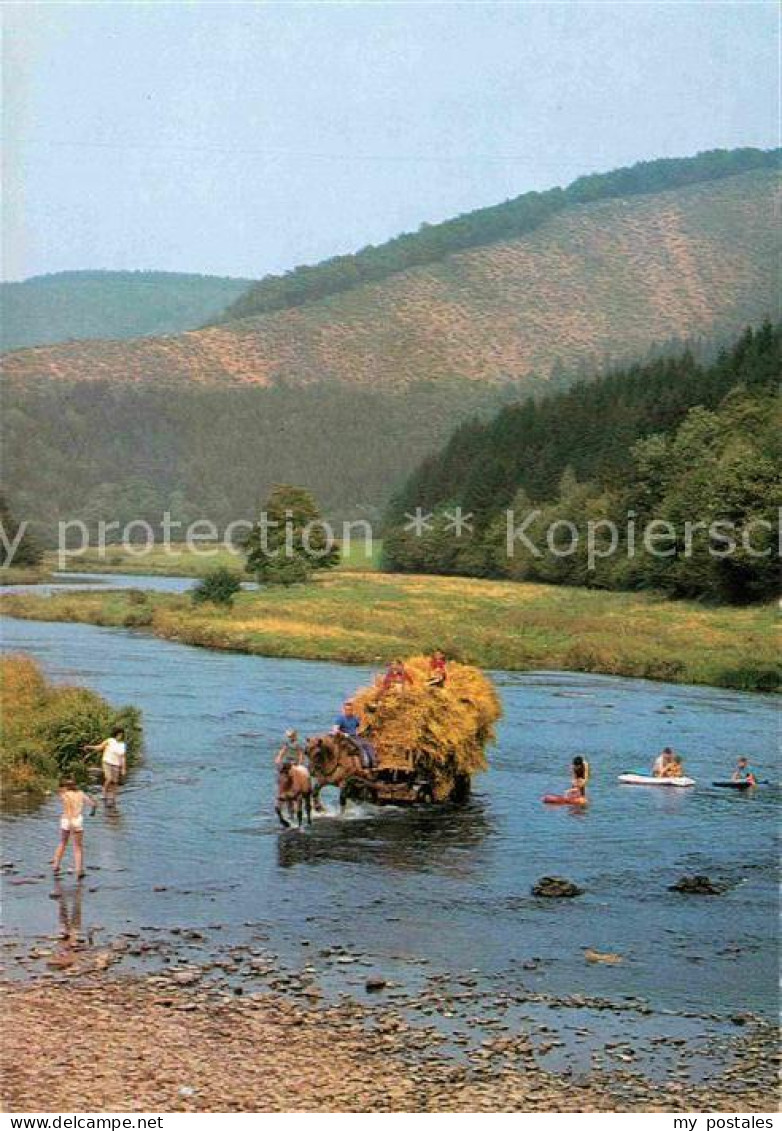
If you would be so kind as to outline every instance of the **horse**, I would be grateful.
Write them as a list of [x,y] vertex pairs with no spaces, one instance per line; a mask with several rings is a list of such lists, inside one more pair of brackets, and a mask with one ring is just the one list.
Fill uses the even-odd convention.
[[343,810],[347,801],[346,786],[357,779],[371,780],[371,775],[363,765],[361,756],[357,747],[347,736],[340,734],[327,734],[309,738],[305,745],[305,751],[308,758],[314,780],[313,801],[315,807],[319,812],[323,808],[320,798],[320,791],[327,785],[336,786],[340,791],[340,806]]
[[[283,827],[290,828],[294,818],[294,808],[299,829],[302,825],[304,812],[306,812],[307,824],[312,825],[313,783],[306,765],[285,764],[280,767],[278,774],[278,792],[275,811]],[[290,820],[286,820],[282,811],[286,807]]]

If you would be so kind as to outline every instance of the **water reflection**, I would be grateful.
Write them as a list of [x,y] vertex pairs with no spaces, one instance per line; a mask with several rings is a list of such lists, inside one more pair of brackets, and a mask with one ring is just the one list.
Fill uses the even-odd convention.
[[320,819],[307,831],[294,829],[279,835],[277,842],[277,863],[280,868],[289,868],[299,864],[318,865],[335,862],[360,864],[369,868],[379,866],[397,872],[438,872],[458,878],[467,878],[479,865],[484,842],[494,831],[483,800],[476,798],[463,806],[437,806],[430,809],[388,810],[350,809],[344,818],[337,816]]
[[56,877],[51,898],[57,902],[58,922],[60,936],[63,941],[71,946],[77,943],[81,937],[82,925],[83,883],[77,882],[70,892],[64,888],[60,879]]
[[71,890],[66,889],[59,878],[55,878],[53,891],[49,897],[57,903],[57,925],[59,938],[52,956],[49,960],[49,965],[56,968],[68,968],[76,961],[76,952],[82,948],[82,920],[83,886],[81,882],[77,882]]

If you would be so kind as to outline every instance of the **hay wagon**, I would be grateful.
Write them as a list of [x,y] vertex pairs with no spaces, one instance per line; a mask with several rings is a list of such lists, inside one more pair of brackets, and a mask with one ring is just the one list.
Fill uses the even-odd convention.
[[415,770],[377,769],[348,779],[342,787],[341,796],[346,801],[362,802],[376,805],[407,806],[430,805],[439,800],[458,804],[466,801],[471,791],[471,780],[469,774],[459,774],[455,777],[449,794],[442,797],[442,791],[437,791],[437,783],[434,777],[424,771]]
[[502,710],[492,682],[477,668],[457,663],[449,663],[446,686],[432,686],[429,681],[430,671],[427,657],[415,656],[405,662],[410,681],[401,689],[385,690],[380,680],[351,697],[365,736],[374,746],[377,765],[372,769],[361,768],[353,742],[338,735],[322,735],[308,741],[308,751],[315,784],[315,803],[323,786],[332,785],[339,787],[341,804],[352,801],[383,805],[411,806],[464,801],[470,794],[472,775],[487,768],[486,747],[494,739],[494,725]]

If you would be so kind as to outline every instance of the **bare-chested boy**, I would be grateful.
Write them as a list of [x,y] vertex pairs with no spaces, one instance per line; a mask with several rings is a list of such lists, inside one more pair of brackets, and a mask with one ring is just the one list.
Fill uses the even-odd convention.
[[97,807],[95,801],[81,790],[72,776],[61,780],[59,794],[62,805],[62,813],[60,823],[60,840],[51,863],[55,874],[59,873],[62,860],[72,834],[76,873],[79,879],[85,876],[83,850],[83,826],[85,805],[93,815]]

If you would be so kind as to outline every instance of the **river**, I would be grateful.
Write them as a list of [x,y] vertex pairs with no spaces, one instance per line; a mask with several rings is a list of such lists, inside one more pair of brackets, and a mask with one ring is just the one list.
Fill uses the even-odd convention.
[[[329,726],[343,698],[372,674],[367,668],[209,652],[125,630],[5,619],[2,647],[35,655],[52,678],[89,685],[116,704],[135,704],[143,710],[146,754],[122,792],[118,813],[89,820],[85,839],[89,875],[78,898],[83,929],[113,935],[197,929],[201,957],[257,936],[294,971],[331,947],[361,957],[357,966],[326,955],[322,975],[327,991],[361,992],[369,968],[410,987],[440,973],[530,989],[540,999],[577,994],[651,1007],[653,1020],[635,1019],[653,1043],[660,1018],[678,1013],[678,1031],[707,1040],[735,1015],[749,1010],[771,1018],[777,1009],[777,788],[769,785],[749,796],[711,788],[711,779],[728,775],[738,753],[748,753],[761,778],[776,780],[777,703],[771,696],[568,673],[493,673],[505,708],[489,772],[476,780],[472,801],[462,808],[407,811],[354,809],[344,819],[331,812],[303,831],[280,832],[273,813],[273,753],[288,725],[308,734]],[[54,894],[45,868],[57,836],[57,801],[53,799],[33,811],[3,817],[3,861],[10,867],[3,926],[13,946],[52,936],[77,891],[70,876]],[[697,786],[689,790],[655,790],[618,785],[620,771],[646,768],[665,743],[680,749]],[[586,812],[547,808],[539,798],[567,786],[569,761],[580,752],[592,763],[591,804]],[[532,898],[530,887],[541,875],[563,875],[586,889],[580,899],[549,901]],[[684,896],[667,889],[683,873],[705,873],[729,886],[720,897]],[[615,965],[585,963],[585,947],[622,956]],[[594,1027],[604,1042],[615,1015],[606,1014]],[[137,587],[159,586],[161,579],[132,579]]]

